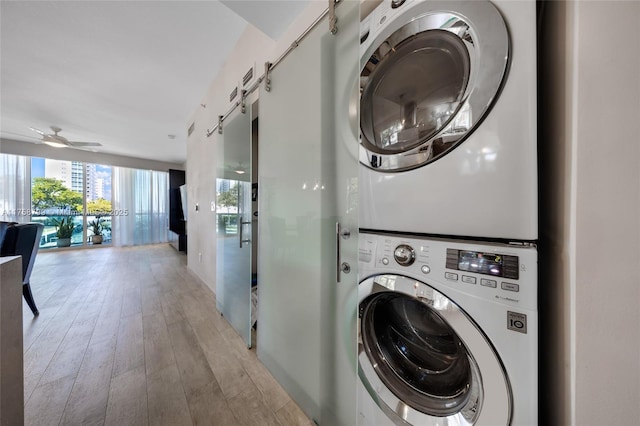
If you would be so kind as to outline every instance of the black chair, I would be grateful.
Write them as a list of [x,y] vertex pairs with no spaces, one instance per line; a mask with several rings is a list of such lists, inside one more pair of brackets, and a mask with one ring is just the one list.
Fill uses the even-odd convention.
[[0,256],[22,256],[23,288],[23,295],[34,315],[38,315],[39,312],[34,302],[30,286],[30,277],[35,260],[44,226],[43,224],[37,223],[25,223],[7,225],[0,249]]
[[0,247],[1,247],[4,240],[4,237],[9,226],[12,226],[18,223],[16,222],[12,222],[0,221]]

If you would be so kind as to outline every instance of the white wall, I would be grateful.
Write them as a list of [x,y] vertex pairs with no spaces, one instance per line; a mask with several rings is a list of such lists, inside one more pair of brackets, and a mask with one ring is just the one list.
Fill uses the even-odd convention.
[[543,424],[601,425],[608,424],[630,425],[640,424],[640,308],[640,260],[640,147],[638,135],[640,116],[640,2],[547,2],[547,14],[543,44],[543,87],[541,139],[541,324],[543,331],[541,347],[548,349],[541,354]]
[[[326,9],[327,4],[323,1],[312,1],[278,41],[274,41],[252,26],[248,25],[219,74],[213,80],[201,102],[207,107],[198,107],[188,125],[195,121],[195,130],[187,140],[187,160],[186,175],[189,205],[188,236],[188,267],[215,292],[216,262],[215,212],[211,212],[210,205],[215,199],[217,144],[221,143],[221,138],[217,132],[207,138],[205,134],[208,128],[213,128],[217,122],[218,116],[226,113],[230,107],[228,99],[229,94],[242,78],[245,72],[255,63],[257,76],[262,75],[265,61],[273,61],[282,54],[291,43]],[[200,208],[198,212],[193,209],[197,202]]]
[[576,148],[576,201],[575,360],[575,420],[578,425],[615,424],[640,424],[640,308],[640,259],[640,137],[640,14],[640,2],[578,2],[576,6],[578,48],[575,102]]

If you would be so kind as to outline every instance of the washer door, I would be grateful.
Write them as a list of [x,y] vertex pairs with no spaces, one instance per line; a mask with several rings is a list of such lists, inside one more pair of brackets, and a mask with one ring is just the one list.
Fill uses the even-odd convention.
[[360,112],[361,146],[360,161],[368,167],[385,171],[401,171],[420,167],[436,160],[453,149],[469,136],[489,111],[501,88],[509,62],[509,39],[505,22],[496,8],[489,1],[441,3],[437,2],[419,2],[383,29],[364,54],[360,82]]
[[426,284],[400,275],[382,275],[366,279],[360,284],[359,327],[359,376],[366,389],[382,410],[397,424],[457,424],[510,424],[512,399],[509,383],[501,362],[491,344],[475,323],[450,299]]

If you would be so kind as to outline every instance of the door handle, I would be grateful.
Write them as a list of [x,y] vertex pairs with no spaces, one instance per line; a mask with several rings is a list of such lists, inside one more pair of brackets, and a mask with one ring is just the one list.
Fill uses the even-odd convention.
[[244,214],[244,206],[240,203],[243,198],[243,186],[238,181],[238,196],[237,207],[238,215],[239,223],[238,221],[239,233],[239,248],[243,248],[243,243],[249,243],[252,241],[249,239],[243,239],[243,225],[251,224],[253,221],[242,221],[242,217]]
[[243,249],[243,243],[249,243],[252,241],[249,239],[243,239],[243,225],[252,224],[252,221],[240,221],[239,224],[239,247]]

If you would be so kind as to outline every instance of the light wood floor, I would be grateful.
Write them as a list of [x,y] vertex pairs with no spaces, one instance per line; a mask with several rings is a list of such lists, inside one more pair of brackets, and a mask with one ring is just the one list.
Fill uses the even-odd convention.
[[191,424],[234,425],[313,425],[280,386],[215,309],[215,297],[212,292],[189,274],[186,267],[186,258],[166,244],[129,248],[111,248],[57,252],[42,251],[38,254],[31,280],[33,294],[41,314],[34,318],[24,303],[25,425],[187,425]]

